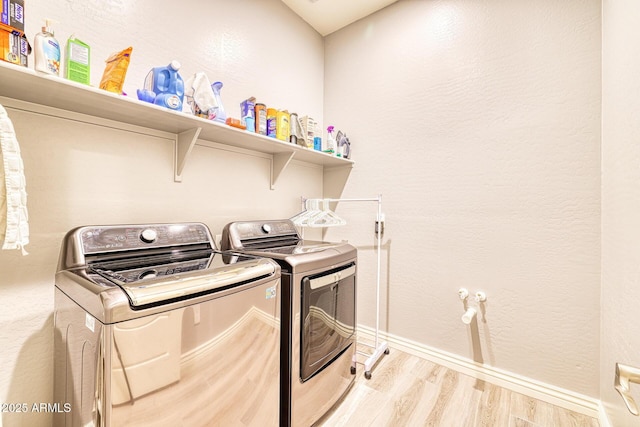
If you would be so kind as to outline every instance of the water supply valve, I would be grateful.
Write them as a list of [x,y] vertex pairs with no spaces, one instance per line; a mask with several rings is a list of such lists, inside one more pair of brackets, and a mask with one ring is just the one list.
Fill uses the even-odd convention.
[[475,295],[475,301],[479,303],[484,302],[487,300],[487,296],[485,292],[481,291],[477,291]]
[[469,325],[477,315],[477,311],[474,307],[469,307],[462,316],[461,319],[464,324]]

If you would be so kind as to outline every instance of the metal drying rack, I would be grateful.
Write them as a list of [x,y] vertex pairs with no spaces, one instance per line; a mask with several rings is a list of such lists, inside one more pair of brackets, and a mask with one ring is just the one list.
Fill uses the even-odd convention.
[[373,367],[384,354],[389,354],[389,349],[386,341],[381,341],[379,335],[380,307],[381,256],[381,241],[384,230],[384,220],[382,210],[382,196],[381,194],[374,198],[307,199],[303,197],[302,202],[304,210],[291,218],[295,225],[302,227],[322,228],[346,225],[346,221],[329,209],[329,203],[336,202],[377,202],[377,214],[375,226],[375,231],[377,238],[376,306],[376,316],[375,337],[374,344],[360,343],[373,349],[371,354],[357,350],[357,354],[368,356],[364,363],[365,370],[364,375],[366,379],[371,379],[371,371]]

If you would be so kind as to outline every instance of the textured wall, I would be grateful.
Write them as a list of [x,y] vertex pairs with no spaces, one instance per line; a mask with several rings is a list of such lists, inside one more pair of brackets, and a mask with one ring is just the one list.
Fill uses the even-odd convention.
[[55,19],[58,23],[52,25],[57,39],[63,46],[72,34],[92,46],[92,84],[98,85],[104,70],[105,60],[114,52],[133,46],[131,61],[124,88],[125,92],[134,96],[152,67],[167,65],[174,58],[182,64],[181,75],[185,78],[197,72],[205,71],[212,82],[218,80],[223,82],[222,96],[224,105],[235,116],[239,116],[239,102],[253,95],[273,107],[296,111],[322,119],[322,79],[323,73],[322,38],[301,19],[280,1],[237,0],[231,3],[220,0],[203,2],[190,0],[178,4],[168,0],[153,1],[97,0],[56,0],[44,2],[34,2],[27,5],[27,33],[32,36],[39,31],[43,17]]
[[[539,1],[437,1],[404,0],[325,38],[325,121],[349,132],[357,165],[346,186],[345,197],[367,197],[382,193],[386,224],[383,270],[382,327],[393,334],[527,377],[593,397],[598,397],[600,240],[600,1]],[[343,204],[337,211],[345,217],[369,222],[348,228],[349,239],[363,249],[360,256],[373,260],[373,209]],[[459,320],[463,310],[456,291],[461,287],[486,291],[488,298],[476,336]],[[374,263],[360,266],[359,321],[374,326]]]
[[[86,224],[192,221],[205,221],[214,233],[220,233],[224,224],[232,220],[291,216],[299,210],[300,195],[320,196],[322,192],[322,168],[294,161],[283,173],[274,192],[269,189],[269,160],[261,157],[196,146],[185,169],[182,183],[173,183],[173,144],[169,139],[9,109],[22,149],[26,173],[31,232],[30,256],[22,257],[19,252],[0,251],[0,302],[0,402],[29,403],[52,402],[53,281],[61,239],[73,227]],[[62,44],[72,32],[92,46],[92,83],[98,84],[108,53],[133,45],[134,51],[124,90],[133,95],[152,66],[163,65],[175,58],[182,62],[186,74],[205,70],[211,79],[224,81],[223,100],[226,110],[238,117],[240,101],[252,95],[271,105],[322,117],[323,39],[278,0],[181,2],[142,0],[137,2],[55,0],[27,3],[27,31],[31,40],[45,16],[61,21],[53,27]],[[0,426],[50,426],[49,414],[12,415],[0,413]],[[296,51],[296,67],[291,67],[289,47]]]
[[[603,5],[603,78],[602,135],[602,308],[601,396],[612,426],[640,426],[640,418],[632,416],[626,409],[621,398],[613,388],[616,362],[640,368],[640,312],[637,305],[640,300],[640,220],[638,214],[640,210],[640,147],[638,143],[640,132],[640,80],[640,31],[637,24],[640,19],[640,3],[631,0],[621,1],[604,0]],[[633,396],[640,405],[640,386],[632,385]]]

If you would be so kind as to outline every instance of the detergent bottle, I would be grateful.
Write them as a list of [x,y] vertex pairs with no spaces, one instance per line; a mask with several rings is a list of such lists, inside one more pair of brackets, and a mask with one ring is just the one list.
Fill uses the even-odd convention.
[[156,95],[152,103],[174,110],[181,111],[184,95],[184,82],[178,71],[182,65],[178,61],[174,60],[167,66],[163,67],[155,67],[149,72],[145,80],[144,89]]

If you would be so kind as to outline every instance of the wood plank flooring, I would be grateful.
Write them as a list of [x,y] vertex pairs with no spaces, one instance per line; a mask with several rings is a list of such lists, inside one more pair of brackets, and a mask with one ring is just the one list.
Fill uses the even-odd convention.
[[[382,357],[372,371],[372,379],[364,379],[363,366],[359,363],[355,384],[339,406],[316,424],[322,427],[412,427],[417,426],[452,427],[599,427],[597,419],[573,412],[474,378],[392,348],[390,354]],[[363,362],[366,356],[361,356]]]

